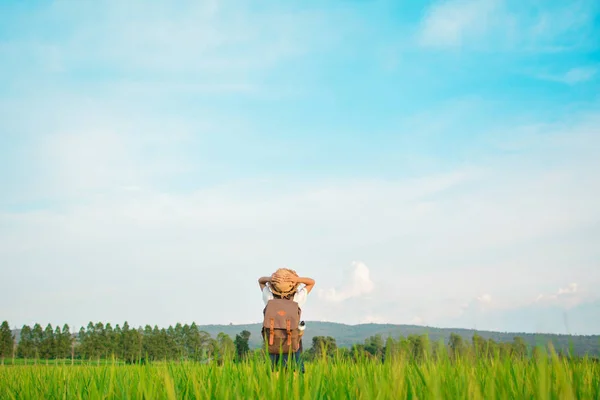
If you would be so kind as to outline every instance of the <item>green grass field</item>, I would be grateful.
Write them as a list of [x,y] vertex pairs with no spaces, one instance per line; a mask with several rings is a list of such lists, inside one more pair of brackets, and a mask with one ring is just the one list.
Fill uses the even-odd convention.
[[453,362],[443,357],[418,363],[395,358],[382,363],[370,360],[344,362],[328,359],[306,364],[306,374],[300,374],[285,370],[274,373],[265,361],[257,358],[243,363],[208,364],[184,363],[155,363],[143,365],[102,364],[73,365],[63,363],[28,365],[5,365],[0,367],[0,394],[3,399],[131,399],[135,398],[154,399],[283,399],[389,399],[393,398],[428,399],[600,399],[600,364],[594,359],[570,360],[552,356],[541,357],[536,360],[484,359],[476,361],[460,360]]

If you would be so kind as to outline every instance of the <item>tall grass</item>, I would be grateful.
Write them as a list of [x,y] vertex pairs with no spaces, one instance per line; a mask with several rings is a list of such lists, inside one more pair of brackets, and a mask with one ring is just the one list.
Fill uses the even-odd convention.
[[173,399],[177,398],[200,399],[398,399],[600,399],[600,364],[592,359],[571,360],[558,357],[551,351],[549,356],[542,352],[533,359],[515,360],[496,357],[477,360],[452,360],[448,357],[427,358],[419,362],[412,362],[401,357],[390,357],[384,362],[366,359],[354,361],[324,358],[307,364],[305,374],[287,370],[273,371],[265,360],[257,357],[241,363],[210,364],[182,363],[157,363],[142,365],[102,364],[78,365],[17,365],[0,367],[0,397],[10,399]]

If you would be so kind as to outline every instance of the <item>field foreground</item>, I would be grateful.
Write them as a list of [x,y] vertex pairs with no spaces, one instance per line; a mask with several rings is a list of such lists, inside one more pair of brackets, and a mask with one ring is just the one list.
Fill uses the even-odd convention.
[[2,398],[15,399],[69,399],[73,398],[98,399],[174,399],[178,398],[195,399],[379,399],[403,398],[432,399],[600,399],[600,363],[590,359],[570,360],[554,357],[535,360],[510,360],[490,359],[475,361],[456,361],[444,360],[416,362],[406,362],[398,359],[381,363],[376,361],[340,362],[324,360],[307,364],[305,375],[283,370],[276,374],[270,370],[264,360],[255,359],[244,363],[227,363],[221,366],[192,363],[158,363],[143,365],[15,365],[0,366],[0,393]]

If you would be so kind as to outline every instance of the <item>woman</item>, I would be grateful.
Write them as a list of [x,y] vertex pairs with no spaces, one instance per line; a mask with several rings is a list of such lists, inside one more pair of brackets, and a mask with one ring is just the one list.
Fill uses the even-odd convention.
[[[315,284],[314,279],[299,276],[294,270],[284,268],[280,268],[269,277],[262,277],[258,280],[263,296],[265,307],[271,299],[284,299],[296,302],[301,310],[306,302],[308,294],[311,292]],[[273,365],[277,365],[281,360],[285,366],[288,361],[288,354],[269,354]],[[292,354],[293,358],[300,362],[301,371],[304,372],[304,366],[301,359],[302,349],[302,340],[300,336],[300,345],[298,351]]]

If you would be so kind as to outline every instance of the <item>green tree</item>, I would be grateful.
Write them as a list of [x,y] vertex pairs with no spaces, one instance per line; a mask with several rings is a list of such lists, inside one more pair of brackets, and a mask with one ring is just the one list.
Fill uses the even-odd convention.
[[462,336],[454,333],[451,333],[449,341],[450,357],[455,360],[464,357],[466,349],[466,347],[464,342]]
[[415,361],[420,361],[425,360],[430,352],[430,344],[429,339],[427,335],[409,335],[407,339],[408,346],[409,352],[410,357]]
[[170,327],[166,329],[164,328],[160,329],[159,339],[161,354],[161,359],[166,360],[170,360],[174,359],[175,355],[175,343],[174,330],[172,326],[168,326]]
[[99,339],[99,332],[96,331],[96,325],[90,321],[87,326],[85,333],[85,358],[90,359],[96,359],[99,361],[102,353],[100,340]]
[[499,354],[500,350],[500,346],[497,342],[490,338],[487,342],[486,352],[487,358],[491,358]]
[[114,353],[117,358],[122,359],[122,353],[123,355],[121,343],[122,331],[122,330],[119,324],[116,324],[113,334],[113,341]]
[[103,322],[99,322],[94,325],[94,339],[95,337],[94,345],[97,358],[102,358],[108,356],[108,344],[106,332]]
[[221,356],[220,357],[220,353],[219,342],[215,339],[211,337],[210,337],[207,344],[206,349],[207,347],[207,356],[209,361],[219,361]]
[[500,343],[498,344],[499,348],[500,356],[503,359],[511,358],[514,357],[513,349],[511,343]]
[[[57,353],[57,358],[61,358],[64,359],[73,356],[72,351],[73,339],[71,335],[70,329],[68,325],[64,324],[61,331],[59,331],[58,325],[55,333]],[[57,335],[56,332],[61,332],[56,339]]]
[[476,333],[475,332],[472,338],[472,344],[474,352],[477,357],[485,357],[487,352],[486,347],[486,340]]
[[311,348],[308,352],[308,357],[312,359],[317,359],[325,357],[333,357],[337,350],[337,344],[335,338],[328,336],[314,336],[312,339],[312,344]]
[[221,364],[225,362],[233,360],[235,353],[235,345],[233,341],[230,336],[222,332],[217,335],[217,341],[219,346],[219,350],[220,356],[219,361]]
[[117,357],[117,345],[118,341],[113,328],[111,324],[107,323],[104,328],[105,335],[104,342],[105,355],[108,359],[113,356]]
[[21,329],[20,335],[20,339],[17,346],[17,356],[21,358],[31,358],[35,357],[35,351],[33,339],[33,335],[31,327],[27,325],[23,325]]
[[174,345],[175,347],[174,351],[176,359],[185,360],[188,358],[188,354],[186,350],[186,339],[185,335],[184,328],[181,323],[177,323],[174,328],[172,332]]
[[79,358],[86,359],[91,359],[91,339],[85,329],[81,327],[78,333],[77,339],[78,345],[77,350]]
[[36,323],[33,328],[32,332],[32,336],[34,351],[34,358],[37,360],[40,356],[40,348],[44,337],[44,333],[42,328],[40,324]]
[[55,344],[54,331],[51,324],[48,324],[43,332],[42,339],[40,343],[39,352],[40,357],[47,360],[55,358]]
[[0,357],[2,361],[2,364],[4,364],[4,359],[7,357],[12,357],[14,348],[14,337],[7,321],[3,321],[3,322],[0,326]]
[[187,353],[190,359],[197,361],[203,360],[205,353],[208,353],[208,348],[211,337],[207,332],[201,331],[199,329],[195,323],[193,323],[188,327],[184,325],[185,339],[185,345]]
[[141,357],[142,351],[142,336],[138,330],[134,329],[130,329],[129,325],[127,321],[125,321],[121,330],[121,337],[122,357],[126,362],[131,363],[138,361]]
[[251,333],[244,329],[241,333],[236,335],[234,342],[235,347],[236,351],[236,356],[238,360],[243,360],[246,356],[249,351],[249,344],[248,344]]
[[153,355],[154,359],[164,360],[165,358],[164,339],[161,335],[161,329],[159,329],[157,325],[155,325],[152,332],[152,336],[153,338],[152,343]]
[[131,334],[132,346],[133,347],[132,352],[132,356],[129,360],[129,362],[140,362],[143,356],[143,331],[140,327],[139,329],[133,329]]
[[161,330],[161,334],[163,338],[165,349],[165,359],[171,360],[180,357],[180,352],[177,343],[177,336],[175,330],[173,326],[169,326],[166,330]]
[[372,355],[376,357],[382,357],[384,350],[384,342],[381,335],[378,334],[365,339],[365,350]]
[[67,356],[63,354],[61,347],[62,341],[62,331],[61,331],[59,326],[57,325],[54,330],[54,335],[53,333],[54,341],[54,357],[57,359],[62,359],[66,357]]
[[512,347],[514,356],[519,359],[524,359],[527,355],[527,346],[523,338],[518,336],[517,336],[513,338],[513,340]]
[[370,358],[372,357],[370,353],[365,350],[365,345],[363,344],[354,344],[350,352],[350,357],[355,361],[360,361],[366,358]]
[[398,342],[394,340],[390,335],[386,340],[384,351],[384,360],[391,361],[397,360],[400,354],[399,347],[400,347]]
[[154,335],[152,327],[149,324],[144,327],[142,346],[143,357],[148,360],[155,360],[154,339]]

